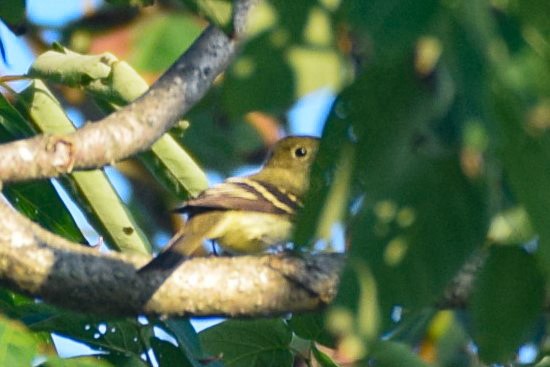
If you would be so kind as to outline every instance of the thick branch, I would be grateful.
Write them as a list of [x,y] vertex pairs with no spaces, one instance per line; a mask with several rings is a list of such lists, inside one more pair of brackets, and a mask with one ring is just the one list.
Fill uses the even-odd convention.
[[103,254],[93,249],[73,244],[44,230],[12,209],[4,201],[0,201],[0,266],[0,279],[12,288],[36,297],[40,297],[50,303],[80,311],[114,315],[158,314],[167,315],[207,315],[248,316],[271,315],[317,309],[331,300],[337,288],[338,275],[344,261],[343,255],[330,254],[297,258],[288,254],[263,256],[196,258],[185,262],[172,273],[160,272],[141,277],[135,269],[149,259],[144,257],[112,253]]
[[213,26],[208,27],[198,39],[150,89],[147,93],[133,103],[95,123],[90,123],[76,132],[62,136],[41,135],[33,138],[0,145],[0,181],[6,182],[51,177],[76,169],[101,167],[147,149],[202,97],[210,87],[216,76],[223,72],[236,53],[238,41],[243,37],[246,16],[254,0],[241,0],[235,2],[234,21],[234,33],[230,39],[224,32]]

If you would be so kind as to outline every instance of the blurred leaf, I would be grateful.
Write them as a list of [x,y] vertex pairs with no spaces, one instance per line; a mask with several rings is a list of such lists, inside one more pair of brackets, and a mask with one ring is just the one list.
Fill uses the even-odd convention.
[[535,258],[520,247],[494,247],[484,267],[478,277],[471,302],[474,333],[474,339],[479,348],[479,355],[485,362],[507,362],[511,360],[521,343],[525,341],[528,334],[532,329],[542,310],[544,297],[544,286],[543,277],[538,268]]
[[26,6],[25,4],[25,0],[3,0],[0,9],[0,20],[5,22],[11,30],[18,34],[17,27],[21,25],[25,19],[25,10]]
[[378,290],[384,318],[389,318],[392,308],[396,305],[402,305],[407,313],[417,308],[430,305],[459,269],[475,247],[482,244],[486,230],[484,214],[484,205],[481,193],[463,177],[456,160],[449,159],[440,161],[410,162],[411,170],[407,176],[402,175],[397,180],[399,184],[395,191],[386,194],[388,199],[377,200],[372,197],[373,201],[367,200],[362,213],[358,218],[353,230],[352,241],[358,246],[352,247],[352,256],[356,258],[360,256],[370,265],[379,285]]
[[438,10],[439,2],[435,0],[381,0],[373,1],[351,0],[344,0],[341,7],[346,19],[353,25],[366,32],[376,55],[383,55],[392,57],[397,54],[405,52],[411,43],[415,42],[418,36],[424,32]]
[[319,364],[322,367],[338,367],[338,365],[327,355],[321,351],[316,347],[314,343],[313,342],[311,349],[313,355],[315,359]]
[[374,365],[386,367],[400,367],[404,366],[411,367],[427,367],[429,365],[422,361],[410,348],[404,344],[386,341],[381,341],[374,344],[371,352],[369,355],[369,366],[372,362]]
[[[248,43],[266,45],[273,49],[266,53],[264,49],[260,47],[245,48],[245,56],[235,62],[235,74],[247,75],[247,68],[256,72],[249,78],[255,82],[254,91],[270,96],[271,90],[276,87],[277,97],[285,84],[292,88],[291,98],[295,99],[322,88],[328,88],[334,91],[341,89],[344,84],[350,81],[349,61],[342,57],[337,37],[341,35],[333,30],[336,28],[333,9],[339,5],[331,1],[318,2],[309,0],[291,3],[284,1],[276,0],[262,3],[252,15],[252,40]],[[274,83],[262,81],[267,76],[271,75],[271,71],[266,68],[270,65],[279,69],[273,75],[278,78],[283,78]],[[256,68],[249,60],[262,60],[271,55],[271,60],[261,61],[260,69]],[[256,86],[264,86],[268,89],[257,90]],[[284,70],[282,66],[288,66],[291,70]],[[287,78],[285,74],[289,71],[293,72]],[[260,106],[259,110],[266,110]]]
[[529,220],[528,215],[523,207],[514,207],[497,214],[492,220],[490,228],[487,237],[492,242],[500,244],[513,244],[524,243],[534,239],[536,235]]
[[[496,126],[502,134],[500,154],[506,174],[515,198],[525,207],[531,223],[539,236],[537,255],[541,257],[543,266],[547,272],[550,267],[550,233],[547,216],[550,205],[550,196],[547,189],[550,180],[548,160],[550,156],[550,138],[547,132],[548,125],[550,90],[545,82],[550,79],[548,64],[550,60],[550,49],[544,37],[550,28],[543,22],[539,12],[546,7],[539,0],[530,4],[521,5],[511,8],[511,13],[518,11],[523,22],[522,35],[528,46],[510,57],[504,57],[500,54],[493,55],[489,60],[495,72],[491,90],[491,99]],[[543,8],[535,10],[536,4]]]
[[[446,136],[447,119],[452,100],[449,91],[453,87],[443,73],[434,75],[431,80],[423,80],[414,73],[412,64],[405,58],[371,65],[355,83],[342,93],[334,105],[325,132],[318,159],[319,170],[313,170],[314,181],[321,182],[337,172],[335,165],[344,141],[356,140],[358,161],[352,169],[355,192],[363,193],[355,198],[355,207],[358,211],[349,228],[351,243],[350,257],[360,284],[368,279],[360,274],[373,272],[383,325],[388,326],[392,309],[397,305],[403,306],[405,314],[431,304],[459,269],[475,247],[484,243],[487,225],[484,181],[467,178],[462,171],[455,142]],[[304,213],[304,223],[318,217],[322,212],[328,192],[328,188],[312,189]],[[361,313],[361,306],[354,303],[354,299],[341,296],[342,302]],[[315,228],[310,222],[300,229],[300,221],[298,231]],[[309,237],[303,233],[297,232],[298,242]],[[374,295],[365,294],[363,298],[372,299]]]
[[10,320],[0,315],[0,365],[5,366],[30,366],[32,362],[38,353],[38,346],[32,335],[21,323]]
[[529,219],[540,236],[540,254],[543,258],[546,269],[550,269],[550,230],[547,219],[547,214],[550,207],[550,195],[547,188],[550,183],[550,168],[548,158],[550,154],[550,137],[546,134],[528,134],[523,124],[525,114],[524,107],[517,95],[501,84],[499,89],[494,89],[494,103],[495,111],[503,136],[503,146],[501,152],[504,165],[511,185],[518,198],[525,207],[529,215]]
[[[7,317],[17,319],[27,325],[27,322],[36,318],[37,310],[40,309],[43,304],[39,304],[34,300],[14,292],[9,291],[3,288],[0,288],[0,309],[2,314]],[[47,332],[34,332],[33,336],[36,341],[41,344],[40,347],[42,353],[49,352],[55,352],[55,347],[50,334],[51,333]],[[45,307],[49,309],[46,305]]]
[[467,14],[460,18],[454,12],[445,13],[435,31],[437,38],[441,40],[444,49],[441,56],[443,64],[450,74],[453,84],[451,92],[456,101],[449,119],[452,124],[460,126],[472,120],[480,120],[487,123],[487,106],[485,102],[489,84],[489,70],[484,53],[484,46],[479,44],[481,40],[471,34],[472,30],[468,25],[461,24],[465,17],[474,17],[474,14]]
[[176,13],[152,17],[146,22],[136,29],[139,33],[135,35],[136,42],[138,47],[134,47],[128,61],[137,69],[149,72],[160,72],[166,70],[191,44],[199,35],[203,28],[196,20],[187,15]]
[[516,6],[509,6],[510,10],[514,13],[518,15],[525,27],[535,27],[542,33],[541,36],[546,38],[550,33],[550,26],[548,18],[544,16],[550,12],[550,2],[543,0],[533,0],[529,1],[520,1],[514,4]]
[[508,9],[512,14],[519,15],[521,33],[526,43],[525,47],[511,57],[507,57],[502,53],[491,53],[488,61],[495,70],[492,92],[493,111],[499,132],[502,146],[499,151],[508,180],[516,200],[525,207],[531,223],[539,236],[537,256],[541,259],[547,273],[550,268],[550,232],[547,219],[548,208],[550,208],[550,196],[547,189],[550,179],[548,160],[550,156],[550,139],[548,135],[548,124],[550,90],[547,82],[550,78],[548,63],[550,59],[550,48],[544,38],[550,30],[550,26],[547,21],[542,19],[539,12],[548,6],[539,1],[529,4],[522,4]]
[[239,119],[230,120],[225,116],[219,116],[216,104],[216,97],[212,94],[218,91],[214,90],[190,112],[188,116],[192,123],[186,131],[184,136],[178,139],[192,152],[201,166],[228,174],[244,164],[261,163],[259,159],[253,160],[250,158],[256,158],[258,150],[264,151],[264,145],[257,131],[249,124]]
[[229,113],[230,117],[238,117],[248,112],[258,110],[277,115],[285,110],[291,105],[294,94],[294,76],[290,67],[286,61],[283,53],[285,40],[281,40],[271,33],[266,33],[249,41],[240,56],[229,68],[225,74],[225,78],[222,88],[222,100],[224,109]]
[[270,2],[276,12],[277,18],[279,22],[279,27],[287,33],[289,37],[296,38],[292,41],[299,43],[303,40],[301,38],[304,33],[304,29],[312,8],[318,4],[318,1],[306,0],[294,2],[289,2],[282,0],[271,0]]
[[[393,168],[398,171],[401,158],[409,155],[406,146],[413,146],[415,139],[422,139],[435,116],[445,113],[449,107],[452,96],[452,86],[444,73],[434,73],[432,77],[421,80],[421,75],[414,75],[411,55],[417,39],[429,28],[430,16],[409,27],[405,43],[401,45],[398,53],[382,53],[375,63],[368,65],[350,86],[341,92],[333,106],[324,130],[319,154],[312,175],[313,186],[321,182],[325,184],[313,188],[308,196],[303,217],[299,219],[295,239],[299,244],[306,243],[310,239],[321,215],[328,193],[328,183],[337,177],[336,170],[341,148],[344,142],[351,142],[360,147],[356,152],[361,158],[354,170],[353,180],[355,187],[355,193],[365,193],[365,188],[361,187],[366,171],[372,187],[384,187],[387,183],[386,179],[374,182],[379,176],[384,177],[380,172],[373,172],[374,166],[389,171],[385,165],[397,165]],[[343,9],[356,15],[365,15],[360,2],[349,1],[343,4]],[[410,7],[431,7],[429,13],[435,11],[433,2],[430,0],[406,5]],[[387,11],[401,11],[393,1],[385,6],[380,5],[382,15]],[[373,152],[364,157],[364,149]],[[375,16],[370,21],[377,23]]]
[[203,16],[211,23],[219,27],[229,34],[231,31],[232,21],[231,17],[233,4],[228,0],[179,0],[199,16]]
[[281,319],[272,320],[253,320],[247,321],[229,320],[205,330],[199,334],[204,349],[214,357],[220,356],[226,367],[254,367],[273,366],[288,367],[292,366],[293,357],[288,348],[292,337],[292,333]]
[[152,5],[154,4],[154,0],[106,0],[107,2],[112,4],[122,6],[120,5],[131,6],[147,6]]
[[[13,318],[18,318],[26,324],[25,315],[31,314],[36,312],[35,308],[37,307],[34,300],[30,298],[8,290],[4,288],[0,288],[0,309],[2,313],[8,317]],[[44,306],[49,310],[50,310],[50,306]]]
[[[439,366],[472,367],[471,360],[473,353],[468,349],[471,342],[471,337],[464,331],[463,320],[459,319],[462,314],[462,310],[457,311],[451,310],[433,310],[429,313],[430,319],[423,325],[415,325],[412,330],[417,331],[415,339],[410,338],[404,342],[415,347],[420,358],[424,361]],[[392,341],[398,341],[403,342],[402,338],[396,339],[392,337]],[[400,329],[404,326],[402,323]]]
[[327,88],[333,91],[339,91],[348,80],[348,66],[335,48],[329,48],[301,47],[291,46],[287,52],[287,61],[292,68],[294,81],[294,98],[299,98],[323,88]]

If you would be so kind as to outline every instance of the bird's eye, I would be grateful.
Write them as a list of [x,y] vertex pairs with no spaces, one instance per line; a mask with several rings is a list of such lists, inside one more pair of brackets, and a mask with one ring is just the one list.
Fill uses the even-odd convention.
[[307,149],[303,147],[299,147],[295,149],[294,154],[297,158],[302,158],[306,156],[307,154]]

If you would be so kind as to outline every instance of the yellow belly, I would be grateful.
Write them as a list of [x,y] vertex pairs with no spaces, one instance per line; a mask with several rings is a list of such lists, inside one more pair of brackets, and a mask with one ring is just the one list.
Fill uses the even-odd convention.
[[257,213],[233,211],[224,217],[223,235],[213,238],[226,250],[233,253],[256,253],[261,252],[274,245],[283,244],[289,239],[292,231],[292,224],[288,217],[284,216],[267,213]]

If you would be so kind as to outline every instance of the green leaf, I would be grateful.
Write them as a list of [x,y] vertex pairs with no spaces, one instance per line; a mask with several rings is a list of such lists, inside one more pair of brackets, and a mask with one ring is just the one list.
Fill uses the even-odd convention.
[[[344,175],[338,173],[340,151],[347,141],[356,146],[356,157],[360,157],[350,169],[353,173],[354,212],[349,229],[351,251],[349,255],[360,284],[374,294],[366,294],[361,299],[340,297],[343,303],[361,312],[361,300],[378,297],[383,325],[389,326],[391,310],[397,305],[404,307],[405,315],[431,304],[438,296],[475,248],[483,244],[488,224],[485,184],[482,180],[469,178],[462,172],[456,134],[450,131],[453,127],[449,120],[452,103],[452,84],[441,74],[435,74],[433,80],[428,81],[415,74],[412,62],[406,57],[370,65],[360,78],[342,93],[335,103],[326,127],[312,181],[323,182],[329,178],[333,184]],[[330,193],[329,187],[312,188],[307,200],[303,218],[299,218],[297,234],[298,242],[307,241],[319,222]],[[369,286],[369,272],[375,278],[375,289]],[[350,283],[342,282],[341,290],[345,292]]]
[[224,108],[231,117],[238,117],[248,112],[260,110],[276,115],[286,110],[292,103],[295,89],[293,71],[285,60],[284,49],[268,32],[249,41],[239,58],[233,63],[225,74],[226,79],[222,86],[222,100]]
[[7,319],[0,315],[0,365],[5,366],[30,366],[33,359],[37,356],[38,348],[37,344],[32,335],[21,323]]
[[11,105],[3,94],[0,94],[0,142],[4,143],[33,135],[34,133],[30,123]]
[[548,210],[550,210],[550,194],[547,189],[550,184],[550,166],[549,162],[550,152],[550,136],[538,132],[536,127],[530,130],[524,123],[524,119],[527,112],[527,103],[518,91],[514,91],[508,83],[500,81],[494,89],[493,98],[496,120],[502,132],[502,147],[501,151],[502,159],[511,187],[519,200],[528,212],[530,221],[540,237],[538,254],[542,259],[546,270],[550,269],[550,228],[548,224]]
[[179,347],[185,351],[185,355],[191,360],[196,360],[204,357],[202,349],[198,335],[188,319],[180,318],[172,318],[164,321],[160,320],[154,325],[163,329],[174,336],[178,343]]
[[405,52],[411,43],[415,42],[417,37],[426,31],[439,7],[439,2],[435,0],[380,0],[376,1],[348,0],[342,3],[342,11],[351,24],[367,32],[369,39],[373,44],[375,54],[387,56]]
[[231,32],[232,21],[231,17],[233,4],[228,0],[179,0],[195,13],[206,18],[211,23],[221,28],[227,33]]
[[514,6],[509,7],[511,11],[519,16],[524,26],[532,27],[534,26],[541,34],[541,36],[547,36],[550,32],[550,27],[548,20],[545,16],[550,10],[550,3],[544,0],[532,0],[525,2],[521,1]]
[[486,99],[488,91],[490,71],[484,53],[486,46],[481,44],[480,37],[471,36],[472,28],[462,22],[466,19],[474,18],[473,14],[467,13],[466,14],[450,12],[443,15],[435,31],[442,44],[443,50],[441,57],[445,70],[448,70],[453,82],[453,89],[455,101],[450,123],[459,127],[472,120],[487,123],[487,110]]
[[173,366],[192,367],[193,365],[182,352],[183,351],[169,342],[156,338],[152,338],[150,341],[153,352],[158,363],[160,367],[165,366]]
[[327,333],[324,321],[325,317],[325,312],[315,312],[313,313],[301,314],[292,316],[288,323],[294,333],[302,338],[315,341],[326,346],[334,346],[334,339]]
[[14,207],[30,219],[38,223],[47,229],[69,240],[79,243],[86,243],[86,240],[53,185],[50,181],[38,181],[5,185],[3,193]]
[[[83,243],[86,241],[68,210],[50,181],[38,181],[34,182],[10,184],[5,186],[3,192],[6,197],[14,207],[24,214],[30,219],[39,223],[46,228],[72,241]],[[30,136],[34,134],[30,124],[8,101],[4,95],[0,94],[0,142],[6,142]]]
[[490,228],[487,237],[492,243],[501,244],[512,244],[525,243],[534,239],[536,235],[532,226],[529,220],[528,215],[524,208],[517,206],[498,213],[492,220]]
[[293,357],[288,348],[292,337],[292,333],[284,322],[279,319],[261,320],[247,321],[229,320],[200,332],[200,338],[205,351],[215,357],[220,356],[227,367],[237,367],[292,366]]
[[99,354],[94,357],[100,361],[104,361],[115,367],[150,367],[151,365],[142,359],[138,356],[132,354],[122,353],[111,353],[107,354]]
[[289,2],[282,0],[271,0],[270,3],[275,8],[280,27],[286,31],[290,37],[295,37],[297,42],[301,42],[301,37],[307,22],[309,13],[314,6],[318,3],[312,0],[306,0],[295,2]]
[[[261,101],[262,105],[254,106],[252,102],[250,108],[274,112],[279,112],[268,107],[270,98],[275,98],[275,102],[285,106],[284,93],[292,92],[290,97],[295,99],[322,88],[329,88],[336,91],[350,81],[351,73],[349,61],[342,57],[342,50],[338,42],[338,32],[333,32],[336,26],[335,10],[338,6],[337,2],[326,1],[322,4],[316,1],[306,0],[291,3],[287,1],[275,0],[261,3],[251,17],[250,37],[249,44],[245,46],[244,54],[237,59],[232,69],[236,77],[241,79],[240,88],[250,88],[251,93],[243,93],[228,85],[227,94],[233,92],[239,95],[246,95],[245,104],[251,99]],[[227,80],[227,82],[233,85],[233,81]]]
[[25,0],[3,0],[2,5],[0,8],[0,20],[2,20],[10,26],[11,28],[19,26],[25,19]]
[[368,358],[370,363],[372,363],[377,366],[390,367],[400,367],[404,366],[411,367],[426,367],[429,365],[424,362],[406,345],[399,343],[387,341],[381,341],[374,344]]
[[[40,365],[46,367],[106,367],[115,366],[110,363],[99,358],[91,356],[84,356],[86,357],[62,358],[58,357],[54,358],[48,358],[48,360]],[[116,365],[119,367],[123,365]]]
[[214,88],[188,115],[192,125],[186,131],[184,136],[177,139],[193,153],[200,165],[228,174],[244,164],[261,163],[259,156],[264,157],[264,145],[258,133],[250,124],[237,120],[231,120],[227,121],[226,117],[218,115],[217,108],[212,108],[218,103],[214,93],[220,92]]
[[365,200],[365,207],[357,219],[357,224],[353,232],[352,258],[361,258],[369,265],[377,281],[383,318],[388,318],[392,309],[395,305],[403,306],[408,313],[416,309],[430,305],[460,268],[475,248],[483,243],[487,221],[484,216],[485,206],[481,192],[462,175],[457,157],[443,160],[407,161],[412,170],[400,173],[399,177],[389,177],[390,182],[397,183],[395,191],[379,192],[370,191],[371,197]]
[[542,311],[544,296],[544,280],[533,255],[518,247],[497,247],[492,249],[490,256],[478,277],[471,302],[474,334],[474,339],[479,348],[479,355],[485,362],[507,362],[511,360],[521,343],[525,341],[528,334],[533,328]]
[[138,359],[146,350],[142,340],[149,340],[153,334],[152,325],[142,325],[136,321],[131,319],[108,320],[101,318],[58,310],[50,306],[40,304],[36,305],[26,305],[25,322],[30,329],[36,331],[46,331],[55,333],[82,343],[96,350],[110,352],[116,354],[133,355]]

